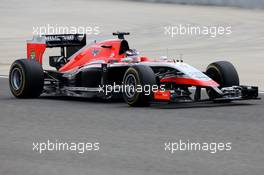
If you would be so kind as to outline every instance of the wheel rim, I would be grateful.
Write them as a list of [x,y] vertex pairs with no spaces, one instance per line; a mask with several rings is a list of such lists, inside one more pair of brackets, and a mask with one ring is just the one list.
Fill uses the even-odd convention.
[[14,90],[19,90],[21,88],[23,79],[22,73],[20,69],[18,68],[14,68],[11,73],[11,85]]
[[133,98],[135,96],[136,92],[136,77],[132,74],[128,74],[130,75],[126,76],[125,81],[125,93],[128,98]]

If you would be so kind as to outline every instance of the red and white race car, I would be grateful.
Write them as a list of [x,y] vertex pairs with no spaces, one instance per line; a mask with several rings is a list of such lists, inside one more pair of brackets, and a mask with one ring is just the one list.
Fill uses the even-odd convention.
[[[205,72],[200,71],[181,60],[174,60],[166,59],[154,60],[147,57],[140,56],[136,50],[130,49],[127,40],[123,37],[130,34],[123,32],[112,33],[119,39],[112,39],[90,44],[86,44],[86,35],[76,34],[47,35],[35,37],[27,43],[27,59],[20,59],[15,61],[11,67],[9,77],[10,88],[13,95],[18,98],[35,98],[43,94],[62,96],[91,97],[98,97],[106,99],[110,99],[116,97],[122,97],[129,106],[146,106],[153,102],[161,101],[174,102],[188,102],[208,100],[218,102],[229,102],[235,100],[239,100],[258,99],[258,87],[252,86],[241,86],[239,83],[239,77],[237,72],[233,65],[226,61],[220,61],[209,64]],[[43,70],[42,65],[42,58],[46,48],[53,48],[56,47],[62,48],[59,56],[49,56],[49,64],[56,69],[53,70]],[[207,89],[208,99],[201,98],[201,88]]]

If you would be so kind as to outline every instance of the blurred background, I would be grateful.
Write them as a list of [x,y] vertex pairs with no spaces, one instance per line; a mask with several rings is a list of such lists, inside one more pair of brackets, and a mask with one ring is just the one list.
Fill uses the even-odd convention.
[[[257,85],[264,89],[264,72],[263,67],[264,63],[263,59],[264,55],[264,22],[263,0],[253,0],[249,1],[245,0],[145,0],[147,1],[131,0],[73,0],[1,0],[0,7],[0,40],[1,44],[0,51],[0,75],[7,75],[11,63],[16,59],[26,57],[26,40],[31,40],[34,26],[42,26],[47,24],[61,26],[99,26],[100,31],[100,35],[88,35],[88,40],[112,38],[111,33],[115,31],[124,31],[132,33],[127,38],[132,48],[136,48],[143,55],[154,59],[166,55],[172,58],[178,58],[181,53],[184,61],[204,71],[209,63],[220,60],[230,60],[237,68],[240,75],[242,84]],[[232,34],[219,36],[214,38],[204,35],[189,35],[183,36],[177,35],[172,38],[168,36],[164,35],[164,26],[175,26],[180,24],[188,24],[196,26],[231,26]],[[49,50],[45,56],[44,64],[47,65]]]
[[197,5],[205,5],[228,6],[233,7],[250,8],[257,8],[259,9],[264,8],[264,1],[262,0],[133,0],[136,1],[154,2],[167,3],[175,3],[180,4]]

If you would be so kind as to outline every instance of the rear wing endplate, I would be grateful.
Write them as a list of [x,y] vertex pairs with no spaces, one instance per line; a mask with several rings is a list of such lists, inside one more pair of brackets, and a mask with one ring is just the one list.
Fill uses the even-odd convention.
[[64,55],[65,50],[68,56],[72,55],[75,51],[80,49],[81,48],[86,45],[86,34],[58,34],[54,35],[51,35],[33,36],[33,39],[27,41],[27,58],[30,59],[34,59],[38,61],[42,64],[42,57],[44,53],[46,48],[49,48],[60,47]]

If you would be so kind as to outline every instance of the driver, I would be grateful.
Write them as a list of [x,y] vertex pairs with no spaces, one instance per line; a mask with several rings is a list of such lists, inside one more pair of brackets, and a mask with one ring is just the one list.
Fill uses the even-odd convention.
[[124,62],[139,62],[140,60],[139,56],[139,52],[135,49],[130,49],[125,52],[125,57],[121,60]]

